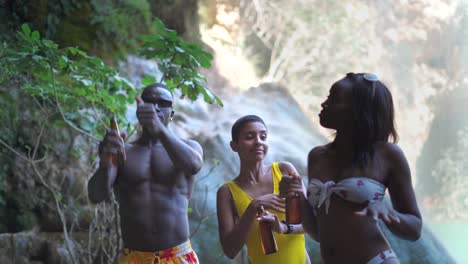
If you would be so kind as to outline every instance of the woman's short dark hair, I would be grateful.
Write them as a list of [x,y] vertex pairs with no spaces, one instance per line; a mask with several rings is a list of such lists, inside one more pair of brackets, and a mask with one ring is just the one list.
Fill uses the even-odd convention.
[[231,133],[232,141],[237,142],[238,142],[239,138],[239,135],[240,131],[245,124],[253,122],[259,122],[263,124],[266,128],[266,126],[263,120],[259,117],[255,115],[247,115],[238,119],[233,125],[231,129]]
[[353,143],[354,147],[353,160],[353,164],[357,165],[361,167],[367,164],[368,160],[373,157],[374,151],[374,146],[376,142],[381,141],[387,142],[391,136],[394,142],[398,142],[398,136],[394,123],[394,109],[392,96],[388,88],[373,74],[359,73],[348,73],[346,76],[352,83],[353,127]]

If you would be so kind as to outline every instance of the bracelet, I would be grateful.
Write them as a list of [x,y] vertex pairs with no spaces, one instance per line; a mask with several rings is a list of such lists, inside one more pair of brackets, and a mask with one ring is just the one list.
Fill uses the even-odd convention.
[[294,225],[290,224],[289,224],[284,220],[282,221],[281,222],[287,226],[287,231],[283,234],[290,234],[294,232]]

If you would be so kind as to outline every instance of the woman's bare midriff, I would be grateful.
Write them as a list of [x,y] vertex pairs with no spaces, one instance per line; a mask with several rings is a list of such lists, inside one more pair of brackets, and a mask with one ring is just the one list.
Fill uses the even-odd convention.
[[[333,195],[331,200],[327,215],[324,206],[319,209],[317,217],[320,233],[320,240],[321,252],[324,263],[335,263],[362,264],[366,263],[375,256],[384,251],[390,248],[385,239],[380,232],[376,221],[370,217],[355,216],[354,212],[362,210],[366,205],[360,205],[349,202],[342,199],[337,196]],[[400,263],[398,262],[387,262],[389,263]]]

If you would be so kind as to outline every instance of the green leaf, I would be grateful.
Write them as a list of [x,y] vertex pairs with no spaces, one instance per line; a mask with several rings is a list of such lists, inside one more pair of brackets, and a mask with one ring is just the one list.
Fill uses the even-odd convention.
[[154,25],[154,26],[157,31],[161,31],[165,30],[165,26],[161,20],[157,18],[155,18]]
[[[141,37],[143,44],[139,54],[149,59],[158,59],[159,70],[163,72],[165,80],[163,80],[170,89],[180,89],[183,95],[195,101],[199,94],[203,95],[206,102],[212,103],[215,102],[222,106],[221,100],[209,91],[198,87],[203,87],[200,82],[206,81],[205,77],[197,72],[197,68],[202,67],[207,68],[211,67],[212,54],[203,50],[199,44],[186,42],[179,38],[174,30],[167,29],[159,19],[155,19],[154,28],[156,28],[156,34],[152,35],[145,35]],[[145,86],[155,82],[156,81],[145,77],[142,82]]]
[[197,85],[197,90],[202,93],[204,97],[204,101],[210,104],[212,104],[214,100],[212,93],[202,86],[201,85]]
[[172,61],[172,63],[179,65],[183,65],[185,64],[187,60],[183,57],[185,56],[181,56],[178,54],[177,53]]
[[143,86],[147,86],[149,85],[157,82],[157,80],[154,76],[147,74],[146,73],[144,77],[141,81]]
[[33,55],[32,58],[34,61],[42,61],[40,60],[45,59],[41,56],[37,55]]
[[55,194],[55,198],[58,202],[62,201],[63,197],[61,193],[57,193]]
[[38,31],[33,31],[31,36],[32,36],[33,39],[39,40],[40,39],[40,35]]
[[58,57],[59,61],[59,66],[61,69],[65,68],[68,64],[68,57],[61,55],[63,56],[60,56]]
[[215,95],[214,96],[215,101],[219,106],[223,107],[224,106],[222,100],[220,98]]
[[104,64],[102,60],[98,58],[94,57],[92,57],[91,59],[90,57],[90,62],[94,64],[97,67],[104,67]]
[[58,46],[57,44],[52,41],[48,40],[44,40],[43,39],[42,44],[45,46],[51,49],[56,50],[57,50]]
[[165,82],[166,86],[170,89],[171,89],[171,90],[175,88],[176,86],[173,80],[171,79],[167,79]]
[[132,104],[135,102],[135,98],[136,94],[135,91],[131,90],[133,91],[127,91],[128,93],[127,99],[127,103]]
[[93,81],[88,79],[80,79],[80,81],[83,85],[87,86],[91,86],[93,83]]
[[81,88],[75,88],[75,90],[78,96],[82,96],[86,95],[86,91],[87,92],[85,89]]
[[29,39],[29,38],[31,32],[31,30],[28,24],[24,23],[21,27],[23,32],[25,36]]
[[73,55],[86,56],[86,52],[80,50],[80,49],[73,47],[69,47],[68,49],[72,54]]
[[72,54],[72,55],[76,55],[78,50],[77,48],[71,47],[68,49]]
[[199,62],[203,68],[210,68],[211,66],[211,59],[206,57],[200,57],[199,60]]
[[117,94],[116,97],[117,100],[120,104],[125,105],[125,104],[127,101],[127,97],[123,94]]

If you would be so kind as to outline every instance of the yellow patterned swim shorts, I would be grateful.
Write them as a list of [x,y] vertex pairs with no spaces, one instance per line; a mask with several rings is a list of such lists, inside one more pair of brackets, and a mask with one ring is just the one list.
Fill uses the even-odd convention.
[[198,259],[196,255],[191,246],[190,240],[174,247],[156,252],[147,252],[132,250],[133,249],[124,248],[123,253],[118,263],[121,264],[199,264]]

